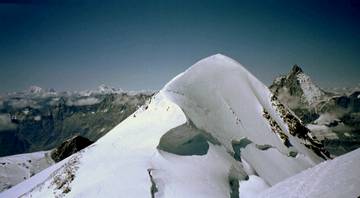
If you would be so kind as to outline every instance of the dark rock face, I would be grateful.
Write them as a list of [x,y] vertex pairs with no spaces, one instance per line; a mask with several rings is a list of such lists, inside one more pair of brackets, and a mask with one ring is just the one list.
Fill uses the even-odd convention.
[[0,121],[0,156],[7,156],[22,153],[53,149],[54,148],[75,135],[80,135],[89,139],[95,141],[104,135],[110,130],[134,112],[148,100],[155,93],[143,93],[131,94],[124,92],[125,93],[107,94],[99,94],[87,96],[71,95],[37,97],[21,96],[15,96],[1,99],[0,116],[9,118],[11,124],[16,125],[11,129],[3,130]]
[[295,74],[303,72],[303,70],[296,64],[295,64],[292,69],[291,72],[291,73]]
[[[301,98],[304,94],[300,86],[300,82],[298,81],[297,76],[298,74],[303,72],[301,68],[297,65],[294,65],[292,69],[289,74],[285,76],[285,75],[278,77],[269,88],[272,92],[278,96],[281,94],[285,94],[289,94],[290,95],[285,97],[294,97]],[[286,93],[284,91],[284,89],[287,89]]]
[[268,119],[269,124],[272,129],[273,132],[281,139],[283,143],[286,147],[290,147],[292,146],[287,135],[284,133],[276,121],[272,119],[269,113],[265,110],[263,110],[263,116],[267,121]]
[[88,146],[94,142],[86,138],[81,136],[76,136],[64,142],[53,151],[51,153],[51,158],[56,162],[58,162],[64,159]]

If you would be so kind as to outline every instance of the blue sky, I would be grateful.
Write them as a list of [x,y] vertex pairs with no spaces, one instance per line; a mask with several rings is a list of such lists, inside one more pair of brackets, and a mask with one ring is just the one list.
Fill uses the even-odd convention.
[[59,90],[80,90],[94,88],[101,84],[105,84],[129,90],[152,89],[160,89],[165,83],[200,59],[213,54],[220,53],[230,56],[244,65],[264,83],[269,84],[277,75],[288,72],[293,64],[299,64],[320,86],[327,87],[351,86],[360,83],[360,2],[355,0],[313,1],[284,1],[280,0],[246,1],[171,1],[80,1],[0,0],[0,92],[23,90],[32,85]]

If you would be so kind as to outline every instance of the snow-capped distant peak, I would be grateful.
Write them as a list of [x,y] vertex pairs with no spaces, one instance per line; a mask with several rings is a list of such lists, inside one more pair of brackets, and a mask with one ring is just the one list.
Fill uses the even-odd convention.
[[302,102],[306,104],[311,106],[315,105],[326,97],[328,93],[324,91],[315,84],[308,75],[304,73],[302,68],[295,64],[287,75],[281,76],[276,78],[270,88],[274,94],[280,97],[278,98],[282,98],[285,100],[292,100],[296,99],[291,97],[297,97],[301,98]]
[[33,85],[29,87],[28,92],[28,93],[33,94],[38,94],[43,92],[43,89],[41,87],[34,85]]
[[99,86],[97,90],[98,91],[101,93],[107,94],[107,93],[111,94],[109,93],[119,93],[123,91],[122,89],[118,88],[111,87],[104,84],[103,84]]
[[36,97],[41,97],[56,96],[58,94],[54,88],[52,88],[44,89],[38,86],[32,85],[34,86],[30,86],[30,88],[22,94],[25,94],[25,96]]
[[320,101],[321,100],[326,96],[326,93],[320,88],[316,85],[308,75],[303,72],[302,68],[295,64],[292,69],[289,75],[287,76],[294,76],[298,83],[303,93],[303,98],[309,105],[313,105]]
[[98,86],[98,88],[94,90],[89,90],[77,92],[82,96],[88,96],[102,94],[116,94],[124,92],[122,89],[118,88],[111,87],[104,84]]

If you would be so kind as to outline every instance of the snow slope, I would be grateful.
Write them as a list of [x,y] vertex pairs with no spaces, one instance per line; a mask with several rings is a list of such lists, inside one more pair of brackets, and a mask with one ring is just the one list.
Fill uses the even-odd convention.
[[333,160],[324,162],[314,167],[283,181],[268,189],[262,192],[258,197],[269,198],[275,197],[280,198],[299,198],[306,197],[327,198],[350,197],[359,197],[360,193],[360,188],[359,190],[360,182],[360,149],[358,149],[349,153],[336,158]]
[[55,163],[50,156],[50,151],[43,151],[37,152],[10,156],[4,157],[0,157],[0,191],[4,190],[19,183],[24,180],[29,178],[44,169],[50,166]]
[[[248,179],[250,174],[256,174],[264,184],[271,186],[306,169],[326,159],[326,152],[322,149],[322,145],[312,138],[310,133],[295,116],[276,100],[267,88],[240,64],[228,57],[218,54],[199,61],[187,70],[170,81],[152,100],[149,104],[144,106],[92,145],[81,152],[73,155],[56,165],[3,193],[0,197],[15,197],[19,195],[26,197],[52,197],[56,196],[75,197],[225,197],[231,196],[238,197],[239,191],[239,181]],[[201,149],[207,148],[207,153],[190,153],[200,145]],[[171,137],[180,137],[178,142],[164,138],[166,134]],[[168,148],[172,145],[178,148]],[[177,150],[179,153],[170,153]]]
[[42,171],[37,174],[29,179],[22,182],[18,184],[14,187],[6,191],[0,193],[0,197],[8,198],[15,197],[20,197],[24,192],[28,192],[35,188],[40,184],[53,175],[56,170],[57,170],[65,164],[68,160],[66,159],[62,161],[53,165]]

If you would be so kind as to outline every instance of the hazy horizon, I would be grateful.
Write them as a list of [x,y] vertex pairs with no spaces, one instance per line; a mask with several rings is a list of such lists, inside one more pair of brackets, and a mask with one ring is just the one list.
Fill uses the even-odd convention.
[[0,89],[0,93],[25,90],[32,85],[64,91],[93,89],[102,84],[129,90],[158,90],[174,77],[202,58],[218,53],[226,55],[238,61],[268,86],[276,76],[288,73],[294,64],[300,65],[318,85],[325,88],[332,87],[354,86],[359,84],[360,62],[358,55],[360,48],[360,3],[354,0],[340,1],[303,1],[299,2],[279,1],[109,1],[105,3],[100,1],[61,1],[20,0],[16,1],[0,1]]

